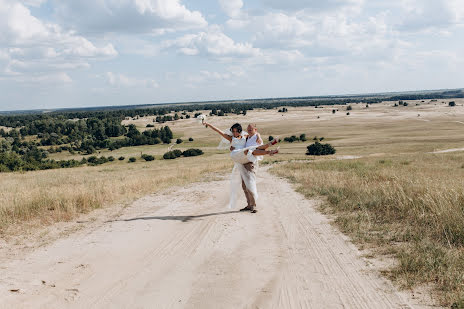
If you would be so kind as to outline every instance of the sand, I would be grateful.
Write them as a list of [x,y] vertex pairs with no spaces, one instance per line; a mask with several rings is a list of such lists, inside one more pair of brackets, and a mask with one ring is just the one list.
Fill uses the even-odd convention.
[[308,200],[296,192],[287,181],[273,176],[261,167],[257,184],[260,192],[258,214],[244,213],[227,209],[228,191],[228,179],[195,184],[142,198],[111,218],[101,216],[80,230],[46,245],[24,253],[12,252],[8,258],[0,257],[0,308],[426,308],[415,304],[408,294],[400,293],[385,279],[380,276],[377,267],[363,257],[353,244],[330,224],[330,220],[316,211],[318,200]]

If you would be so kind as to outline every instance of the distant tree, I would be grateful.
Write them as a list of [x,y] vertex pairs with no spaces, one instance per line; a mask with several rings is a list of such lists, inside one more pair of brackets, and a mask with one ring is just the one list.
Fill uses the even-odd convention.
[[268,140],[270,141],[274,140],[274,137],[273,136],[269,136]]
[[168,152],[163,155],[163,159],[167,160],[170,159],[175,159],[177,158],[173,151],[170,151]]
[[142,159],[144,159],[146,161],[151,161],[155,160],[155,157],[151,155],[143,154],[142,153],[142,157],[141,155]]
[[179,138],[179,139],[176,140],[177,145],[178,144],[180,144],[184,141],[183,140]]
[[128,161],[130,163],[136,162],[136,158],[134,157],[130,157]]
[[455,101],[450,101],[449,104],[450,108],[451,107],[457,106],[456,105]]
[[117,159],[121,161],[125,160],[125,157],[124,156],[121,156]]
[[189,149],[185,151],[181,154],[185,157],[198,156],[203,154],[203,151],[200,149]]
[[346,109],[348,111],[352,110],[352,106],[350,105],[348,105]]
[[307,141],[306,134],[301,134],[299,138],[299,140],[304,142]]
[[333,108],[332,113],[335,114],[336,112],[335,108],[334,110]]
[[189,140],[189,142],[193,142],[195,140],[191,137],[187,140]]
[[112,156],[111,156],[107,158],[109,159],[108,160],[111,162],[115,160],[116,159]]
[[321,156],[324,155],[331,155],[336,153],[336,151],[334,147],[329,144],[322,144],[318,142],[315,142],[315,143],[308,146],[306,154],[309,155]]
[[175,156],[178,157],[182,156],[182,151],[177,149],[176,149],[172,151]]

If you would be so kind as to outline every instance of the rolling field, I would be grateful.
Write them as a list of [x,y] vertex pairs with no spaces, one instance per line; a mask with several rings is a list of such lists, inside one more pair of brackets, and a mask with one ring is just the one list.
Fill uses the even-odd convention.
[[[448,100],[435,102],[408,101],[409,105],[394,107],[394,102],[369,105],[353,104],[348,116],[345,106],[336,106],[289,108],[287,113],[279,113],[275,110],[250,110],[246,115],[234,115],[222,117],[210,117],[208,121],[224,130],[237,121],[245,128],[248,123],[256,123],[265,142],[270,135],[281,138],[305,133],[309,141],[291,143],[281,142],[279,156],[264,158],[263,165],[277,163],[270,168],[273,174],[290,179],[307,198],[323,198],[322,211],[333,216],[335,224],[361,247],[368,249],[369,254],[393,259],[383,273],[403,288],[432,287],[436,301],[443,305],[459,304],[464,298],[463,260],[464,234],[461,223],[463,219],[464,183],[464,133],[464,99],[457,99],[455,107],[448,107]],[[212,179],[229,174],[232,166],[226,151],[215,149],[220,139],[216,133],[199,125],[193,118],[168,123],[175,137],[185,140],[182,144],[171,146],[175,149],[201,148],[206,154],[200,157],[162,160],[162,155],[168,151],[168,145],[143,146],[101,151],[95,155],[114,156],[116,161],[99,166],[17,173],[0,173],[0,181],[4,189],[0,194],[0,233],[7,240],[27,231],[39,236],[42,228],[55,222],[71,220],[94,209],[119,204],[129,203],[137,198],[169,188]],[[306,148],[316,135],[337,148],[337,155],[326,157],[305,156]],[[154,121],[152,117],[124,121],[125,124],[133,123],[141,130]],[[81,159],[83,155],[73,155],[63,152],[50,155],[54,159]],[[140,157],[142,153],[155,155],[156,161],[145,162]],[[137,163],[127,163],[128,157],[137,157]],[[187,142],[190,136],[194,142]],[[123,155],[125,160],[117,161]]]

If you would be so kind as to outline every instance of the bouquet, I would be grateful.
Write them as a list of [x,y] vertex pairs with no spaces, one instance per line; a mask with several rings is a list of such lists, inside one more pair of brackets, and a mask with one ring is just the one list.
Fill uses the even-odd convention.
[[206,115],[201,114],[197,116],[197,121],[198,119],[199,123],[204,124],[206,121]]

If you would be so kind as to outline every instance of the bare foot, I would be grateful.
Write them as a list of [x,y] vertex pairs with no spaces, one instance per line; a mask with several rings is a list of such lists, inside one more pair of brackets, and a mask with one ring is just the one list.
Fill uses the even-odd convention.
[[274,150],[271,150],[269,154],[271,156],[272,156],[278,153],[279,153],[279,148],[278,148]]

